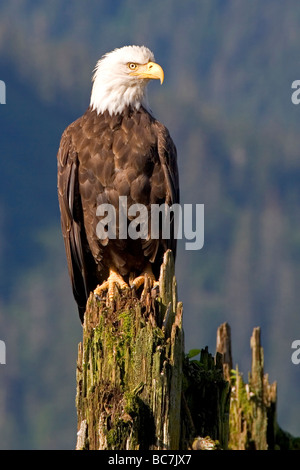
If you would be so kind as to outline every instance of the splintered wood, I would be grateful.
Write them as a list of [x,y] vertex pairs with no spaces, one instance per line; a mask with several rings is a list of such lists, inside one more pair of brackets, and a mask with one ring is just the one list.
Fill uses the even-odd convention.
[[176,283],[173,258],[171,252],[166,252],[161,270],[159,294],[147,287],[141,300],[131,292],[115,298],[113,305],[107,305],[106,301],[100,300],[92,294],[88,302],[83,329],[83,342],[79,344],[77,371],[77,396],[78,430],[77,449],[116,449],[120,450],[149,449],[179,449],[181,402],[183,345],[182,316],[182,304],[177,302]]

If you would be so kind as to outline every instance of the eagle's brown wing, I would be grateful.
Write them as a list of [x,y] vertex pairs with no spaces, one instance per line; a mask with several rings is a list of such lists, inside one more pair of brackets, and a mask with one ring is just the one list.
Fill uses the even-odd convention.
[[[159,129],[158,134],[158,152],[166,183],[166,203],[171,206],[174,204],[179,204],[180,200],[179,185],[179,178],[177,162],[177,153],[175,145],[166,128],[160,123],[156,123]],[[175,260],[176,256],[177,239],[175,237],[175,233],[174,218],[172,213],[171,221],[170,239],[166,241],[166,248],[172,250]]]
[[[156,136],[156,151],[159,157],[156,162],[153,171],[151,179],[151,189],[150,204],[166,204],[170,206],[174,204],[179,204],[179,179],[177,161],[177,153],[175,145],[166,127],[158,121],[155,120],[152,124],[152,129]],[[170,225],[170,238],[159,237],[159,239],[152,239],[149,233],[149,238],[142,243],[145,256],[153,263],[153,270],[157,278],[160,272],[160,267],[163,260],[163,256],[166,250],[171,249],[175,260],[176,254],[177,240],[175,236],[174,214],[171,210]],[[149,227],[151,225],[149,220]]]
[[79,313],[82,322],[86,306],[86,302],[89,294],[89,283],[95,272],[95,264],[87,248],[87,242],[83,222],[82,208],[78,182],[78,156],[72,145],[71,134],[72,125],[63,133],[57,157],[58,161],[58,197],[61,215],[61,224],[66,253],[69,273],[71,280],[74,297],[78,305]]

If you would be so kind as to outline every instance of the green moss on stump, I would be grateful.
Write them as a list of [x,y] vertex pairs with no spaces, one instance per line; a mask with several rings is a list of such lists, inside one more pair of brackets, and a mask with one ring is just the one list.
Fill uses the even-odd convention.
[[[89,449],[119,449],[178,448],[179,443],[180,429],[181,371],[181,357],[183,353],[182,309],[177,309],[176,293],[171,292],[172,304],[164,298],[155,298],[149,288],[142,302],[131,293],[116,297],[114,305],[108,307],[104,301],[100,301],[92,293],[88,302],[84,325],[83,340],[79,347],[77,374],[77,392],[76,403],[78,415],[78,431],[82,426],[82,422],[86,423],[86,439],[81,439]],[[167,253],[165,257],[169,279],[168,285],[175,285],[174,266],[171,254]],[[170,315],[165,319],[165,311],[173,309]],[[176,407],[171,410],[170,403],[175,403]]]

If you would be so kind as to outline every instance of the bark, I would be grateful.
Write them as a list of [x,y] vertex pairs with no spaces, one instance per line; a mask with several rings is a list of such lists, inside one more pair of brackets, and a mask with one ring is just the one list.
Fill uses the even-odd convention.
[[155,290],[146,289],[146,293],[142,299],[132,293],[117,295],[113,305],[108,305],[91,293],[88,303],[83,328],[83,340],[78,349],[76,402],[78,419],[77,449],[102,450],[166,450],[227,448],[228,437],[230,386],[223,376],[221,356],[212,357],[206,348],[201,351],[199,361],[184,355],[184,337],[182,325],[182,304],[177,301],[177,290],[172,253],[166,252],[161,269],[158,297]]
[[247,384],[243,379],[242,375],[237,365],[235,370],[232,370],[232,362],[230,328],[228,324],[226,323],[219,327],[217,335],[217,350],[222,354],[224,374],[231,384],[229,439],[228,448],[234,450],[286,450],[299,449],[300,442],[300,438],[295,438],[281,429],[278,424],[276,411],[277,405],[277,386],[276,382],[270,384],[268,374],[264,374],[264,353],[261,344],[261,332],[259,327],[254,328],[250,342],[252,354],[251,373],[250,371]]
[[92,294],[89,299],[83,328],[83,342],[79,345],[77,369],[77,396],[78,430],[77,449],[179,449],[180,435],[182,369],[184,348],[182,324],[182,304],[177,302],[176,283],[172,253],[167,251],[161,270],[159,293],[157,298],[154,290],[147,289],[144,297],[141,301],[132,293],[116,297],[114,305],[108,306]]
[[231,332],[227,323],[220,326],[217,333],[217,344],[215,358],[210,354],[207,348],[192,351],[184,355],[184,335],[182,325],[182,304],[177,301],[177,290],[172,253],[166,251],[159,281],[159,291],[150,288],[147,281],[144,295],[140,298],[140,292],[117,294],[112,306],[92,294],[88,301],[83,328],[83,341],[78,346],[76,403],[78,420],[76,449],[93,450],[174,450],[231,449],[235,450],[296,449],[300,447],[300,441],[279,428],[276,417],[277,385],[269,383],[268,375],[264,373],[264,360],[260,337],[260,328],[255,328],[251,337],[252,363],[248,384],[244,382],[238,367],[232,369]]

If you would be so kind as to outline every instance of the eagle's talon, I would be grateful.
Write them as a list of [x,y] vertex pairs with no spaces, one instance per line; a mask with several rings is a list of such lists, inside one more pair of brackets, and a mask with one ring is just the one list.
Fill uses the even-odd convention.
[[105,298],[94,292],[94,294],[96,298],[97,301],[105,301]]
[[98,286],[96,288],[94,291],[94,295],[99,297],[99,294],[104,293],[102,292],[107,291],[108,298],[110,302],[113,302],[115,293],[115,287],[117,286],[120,290],[124,291],[129,290],[129,287],[127,283],[123,280],[122,276],[112,269],[110,269],[110,273],[108,279]]
[[142,298],[142,301],[146,294],[147,287],[150,287],[151,290],[155,288],[159,287],[159,281],[156,280],[154,275],[152,271],[151,265],[149,265],[142,274],[138,276],[135,278],[130,277],[129,281],[131,289],[138,290],[143,284],[144,286],[141,296],[141,300]]

